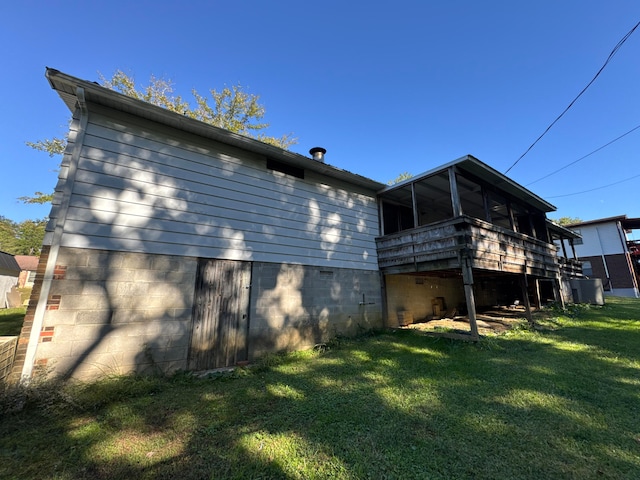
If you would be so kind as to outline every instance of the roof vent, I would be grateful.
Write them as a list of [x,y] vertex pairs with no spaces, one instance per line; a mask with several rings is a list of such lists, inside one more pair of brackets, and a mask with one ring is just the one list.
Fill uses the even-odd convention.
[[321,147],[314,147],[309,150],[309,152],[314,160],[324,163],[324,156],[327,150]]

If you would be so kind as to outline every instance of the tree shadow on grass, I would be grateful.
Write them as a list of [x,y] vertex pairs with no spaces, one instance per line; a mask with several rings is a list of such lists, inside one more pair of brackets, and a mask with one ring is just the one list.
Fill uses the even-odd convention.
[[[85,398],[84,415],[52,417],[47,439],[42,438],[41,425],[22,415],[23,435],[32,435],[34,464],[42,466],[38,445],[58,459],[50,478],[567,478],[637,478],[640,471],[637,440],[640,422],[636,417],[638,368],[608,360],[589,347],[570,350],[567,343],[538,334],[506,336],[476,345],[426,337],[407,330],[348,342],[319,355],[297,354],[245,374],[200,380],[188,376],[140,381],[121,379]],[[19,460],[9,452],[8,460]]]

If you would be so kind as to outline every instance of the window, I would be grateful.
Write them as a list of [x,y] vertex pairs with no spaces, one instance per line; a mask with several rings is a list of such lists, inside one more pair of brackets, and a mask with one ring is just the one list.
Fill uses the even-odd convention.
[[590,261],[583,261],[582,263],[582,267],[583,275],[587,276],[588,277],[592,277],[593,275],[593,270],[592,265]]
[[[581,236],[580,238],[577,238],[573,239],[573,244],[576,245],[581,245],[583,244],[583,240]],[[573,228],[572,231],[579,235],[581,235],[581,231],[582,230]]]

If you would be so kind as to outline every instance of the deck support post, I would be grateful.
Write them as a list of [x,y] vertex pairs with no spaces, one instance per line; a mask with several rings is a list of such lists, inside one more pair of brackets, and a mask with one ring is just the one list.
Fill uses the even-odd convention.
[[558,274],[553,282],[554,290],[554,294],[556,297],[556,299],[560,304],[563,311],[565,309],[565,305],[564,298],[562,294],[561,282],[561,278]]
[[461,257],[461,263],[465,295],[470,324],[471,336],[472,340],[477,341],[479,338],[476,315],[475,299],[473,289],[473,276],[470,259],[464,254]]
[[529,324],[533,326],[533,319],[531,309],[528,292],[528,282],[526,272],[521,278],[521,285],[523,296],[523,300],[525,307],[525,315]]
[[540,309],[542,308],[542,304],[540,290],[540,282],[539,278],[534,280],[535,284],[535,294],[536,308]]

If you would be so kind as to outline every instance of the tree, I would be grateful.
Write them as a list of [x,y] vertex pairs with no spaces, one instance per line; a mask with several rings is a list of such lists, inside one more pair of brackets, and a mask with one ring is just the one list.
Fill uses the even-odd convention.
[[0,216],[0,251],[13,254],[17,244],[16,237],[16,223],[4,217]]
[[408,179],[412,178],[414,175],[408,172],[403,172],[394,179],[387,182],[388,185],[393,185],[401,182]]
[[552,219],[552,222],[553,221],[559,225],[560,225],[564,226],[579,223],[583,221],[579,218],[570,217],[564,216],[566,217],[561,217],[558,219]]
[[22,255],[40,255],[45,233],[45,228],[47,224],[47,219],[41,219],[39,220],[26,220],[18,224],[17,235],[17,254]]
[[46,219],[38,220],[28,220],[18,223],[4,217],[0,217],[0,250],[13,255],[40,255],[45,232],[45,228],[47,223]]
[[[137,87],[134,78],[117,69],[110,80],[100,75],[101,85],[128,96],[156,105],[197,120],[285,149],[297,143],[297,139],[290,134],[286,134],[280,137],[272,137],[265,134],[264,130],[270,125],[262,121],[266,111],[264,106],[259,103],[259,96],[247,93],[239,83],[230,88],[226,87],[219,91],[215,89],[209,90],[210,98],[199,94],[194,88],[191,92],[195,101],[195,107],[180,96],[175,96],[172,81],[151,76],[148,86]],[[26,143],[27,145],[37,150],[45,152],[51,157],[64,153],[66,146],[66,138],[55,138]],[[25,203],[46,203],[51,201],[53,195],[37,191],[33,197],[19,197]]]

